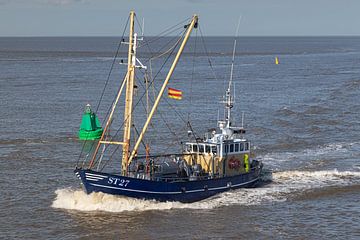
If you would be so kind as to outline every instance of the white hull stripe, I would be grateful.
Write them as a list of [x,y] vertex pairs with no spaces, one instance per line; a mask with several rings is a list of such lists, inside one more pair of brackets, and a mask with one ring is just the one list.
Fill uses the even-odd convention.
[[[214,188],[210,188],[207,190],[218,190],[225,189],[229,188],[236,187],[244,185],[257,181],[259,178],[255,178],[257,179],[254,179],[250,181],[244,183],[236,184],[229,186],[220,187]],[[190,192],[192,191],[188,191],[186,192]],[[194,190],[197,191],[199,190]]]
[[105,178],[109,176],[104,175],[94,174],[85,172],[87,173],[84,174],[95,177],[100,177]]
[[86,178],[99,179],[100,180],[105,179],[103,177],[99,177],[86,175]]
[[[149,191],[139,190],[124,188],[109,186],[102,185],[98,184],[90,183],[89,184],[94,186],[107,188],[112,189],[117,189],[125,191],[136,192],[146,193],[161,194],[178,194],[182,193],[181,191],[177,192],[161,192]],[[243,183],[231,185],[229,188],[228,186],[213,188],[208,188],[208,191],[226,189],[236,187],[244,185],[257,181],[260,178],[257,178],[250,181]],[[206,190],[202,188],[202,189],[193,190],[185,191],[185,193],[202,192]]]
[[[95,181],[99,181],[99,179],[95,178],[86,177],[86,180]],[[100,178],[100,180],[101,180],[101,179]]]

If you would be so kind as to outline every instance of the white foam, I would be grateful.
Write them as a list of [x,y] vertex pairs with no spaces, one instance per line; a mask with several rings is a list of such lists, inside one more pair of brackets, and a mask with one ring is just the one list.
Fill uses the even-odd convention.
[[304,151],[305,155],[317,156],[327,154],[338,153],[342,153],[346,152],[348,147],[352,146],[355,143],[332,143],[334,144],[329,144],[322,146],[317,147],[319,148],[313,149],[308,149]]
[[342,186],[356,184],[360,184],[360,172],[352,171],[343,171],[341,172],[335,169],[330,171],[288,171],[273,173],[273,181],[272,185],[276,186],[281,188],[284,193],[288,192],[313,189],[326,187],[333,186]]
[[112,212],[135,211],[160,210],[165,210],[183,208],[212,208],[211,203],[207,206],[201,206],[197,203],[191,204],[185,204],[177,202],[159,202],[152,200],[142,200],[124,197],[116,196],[108,194],[100,193],[92,193],[88,195],[84,191],[80,190],[68,189],[59,189],[55,191],[57,196],[52,205],[52,207],[72,210],[87,211],[101,211]]
[[347,154],[352,154],[360,146],[360,142],[347,143],[343,143],[339,142],[339,143],[328,144],[315,147],[315,148],[306,149],[301,151],[283,152],[276,152],[268,153],[262,156],[257,157],[264,162],[268,166],[274,167],[274,168],[283,166],[284,163],[294,161],[294,158],[298,162],[308,162],[306,161],[317,159],[321,157],[334,158],[342,157]]
[[332,171],[286,171],[273,173],[272,176],[266,175],[264,178],[265,181],[272,177],[272,182],[262,187],[247,189],[239,189],[235,191],[226,192],[209,199],[190,204],[185,204],[177,202],[160,202],[135,199],[110,195],[102,193],[94,193],[87,195],[82,190],[66,189],[60,189],[55,192],[57,196],[51,207],[66,209],[84,211],[101,211],[112,212],[135,211],[161,210],[180,209],[211,209],[224,206],[235,205],[255,205],[285,201],[295,193],[311,189],[322,188],[332,186],[343,186],[355,184],[360,184],[360,172],[330,170]]

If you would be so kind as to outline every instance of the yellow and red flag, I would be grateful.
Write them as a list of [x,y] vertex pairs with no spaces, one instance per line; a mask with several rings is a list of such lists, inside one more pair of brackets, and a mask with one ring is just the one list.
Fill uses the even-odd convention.
[[171,98],[178,100],[181,100],[182,98],[182,91],[172,88],[168,88],[168,97]]

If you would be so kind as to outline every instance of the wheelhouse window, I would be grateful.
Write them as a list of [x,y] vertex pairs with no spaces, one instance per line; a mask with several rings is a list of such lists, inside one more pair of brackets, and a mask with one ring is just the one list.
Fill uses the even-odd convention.
[[185,149],[186,152],[197,153],[212,153],[216,154],[218,152],[217,147],[218,146],[203,144],[186,144]]
[[212,153],[216,154],[217,152],[217,147],[215,146],[211,146],[211,149]]
[[204,145],[199,145],[199,153],[204,153]]
[[239,152],[239,143],[236,143],[235,146],[235,152]]
[[234,144],[230,144],[230,151],[231,153],[234,152]]
[[191,144],[187,144],[186,147],[185,151],[186,149],[186,152],[192,152],[192,145]]
[[206,153],[210,153],[211,151],[211,147],[208,145],[206,145],[205,148]]
[[228,153],[229,151],[229,146],[227,145],[225,145],[225,153]]
[[247,143],[249,142],[245,143],[245,151],[248,151],[249,149],[249,143]]
[[240,151],[244,151],[244,143],[240,143]]

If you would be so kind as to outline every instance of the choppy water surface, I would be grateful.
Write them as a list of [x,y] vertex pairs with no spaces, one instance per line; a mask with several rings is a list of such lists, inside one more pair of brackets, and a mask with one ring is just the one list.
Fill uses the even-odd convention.
[[[191,204],[163,203],[116,197],[100,193],[85,195],[72,171],[82,147],[76,136],[85,103],[96,104],[111,65],[118,39],[108,38],[0,38],[0,97],[1,101],[0,170],[0,210],[1,216],[0,239],[75,239],[79,238],[128,239],[306,239],[360,239],[360,233],[360,66],[360,38],[329,38],[240,38],[235,73],[236,96],[235,121],[241,123],[241,111],[245,111],[245,125],[255,153],[265,164],[262,187],[252,189],[242,189],[221,194],[210,199]],[[206,53],[196,56],[196,68],[191,81],[193,59],[189,49],[176,72],[172,85],[184,91],[184,101],[170,103],[187,117],[190,109],[193,126],[199,133],[215,126],[224,86],[223,78],[228,79],[232,38],[207,38],[208,48],[216,75],[216,79],[207,66]],[[160,111],[171,127],[177,131],[185,128],[173,113],[174,109],[165,105]],[[166,134],[153,139],[158,146],[178,138],[164,129],[149,135]],[[124,67],[117,64],[108,84],[115,87],[123,75]],[[99,112],[100,120],[108,108],[101,105]],[[279,56],[280,65],[274,65],[274,56]],[[114,93],[109,93],[109,98],[104,98],[105,103],[110,101]]]

